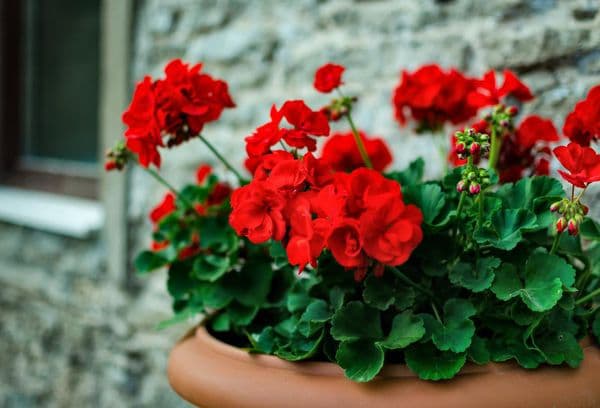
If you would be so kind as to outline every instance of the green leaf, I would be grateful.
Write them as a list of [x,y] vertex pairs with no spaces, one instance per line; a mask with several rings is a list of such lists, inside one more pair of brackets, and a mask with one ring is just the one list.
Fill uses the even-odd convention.
[[520,339],[507,338],[503,338],[499,339],[494,339],[489,342],[489,346],[493,362],[503,362],[514,358],[522,367],[529,369],[535,369],[545,360],[537,350],[527,348]]
[[222,277],[230,268],[230,260],[228,256],[224,255],[208,254],[209,255],[198,256],[194,262],[192,272],[194,277],[198,279],[213,282]]
[[178,262],[171,265],[168,271],[167,288],[169,293],[173,298],[175,300],[181,300],[189,297],[190,290],[194,287],[195,283],[193,279],[190,276],[189,263]]
[[271,354],[274,350],[276,346],[276,334],[272,327],[265,327],[261,333],[249,336],[249,339],[252,343],[255,350],[262,353]]
[[470,317],[477,313],[474,307],[469,301],[462,299],[449,299],[444,306],[444,322],[432,321],[432,339],[434,344],[442,351],[452,351],[456,353],[460,353],[468,349],[471,343],[471,340],[475,332],[475,326]]
[[561,184],[557,179],[546,176],[537,176],[524,178],[513,184],[511,183],[501,186],[496,194],[501,197],[505,203],[504,208],[521,209],[528,209],[535,212],[549,202],[554,201],[564,196],[564,190]]
[[331,307],[336,311],[342,307],[344,302],[345,294],[344,290],[337,286],[332,288],[329,295]]
[[[440,186],[435,184],[417,184],[409,187],[403,190],[404,199],[406,203],[413,204],[420,208],[423,214],[423,219],[425,223],[431,226],[435,225],[435,221],[445,204],[445,197]],[[447,222],[448,218],[447,216],[445,221]]]
[[165,266],[169,263],[170,260],[156,252],[150,251],[142,251],[136,258],[134,261],[134,265],[136,269],[139,273],[146,273]]
[[449,379],[455,376],[465,364],[466,360],[466,353],[455,353],[447,351],[440,351],[430,343],[423,344],[419,343],[411,346],[405,350],[405,357],[408,367],[422,379],[436,381]]
[[199,300],[204,306],[209,308],[220,309],[228,305],[233,299],[233,294],[231,290],[223,285],[222,282],[217,282],[213,283],[207,282],[198,282],[195,286],[195,290],[193,294],[193,298]]
[[169,319],[161,321],[156,327],[157,330],[162,330],[177,324],[187,322],[194,318],[203,312],[203,308],[199,306],[192,306],[184,309],[177,313]]
[[331,319],[333,313],[330,311],[329,306],[326,302],[320,299],[316,299],[310,303],[300,318],[299,329],[302,334],[308,337],[316,332],[323,327],[323,324]]
[[345,370],[345,374],[349,379],[359,382],[367,382],[374,378],[383,366],[384,360],[384,353],[381,347],[369,340],[355,340],[353,341],[343,341],[340,345],[337,351],[336,356],[337,363]]
[[288,361],[298,361],[307,359],[315,355],[318,350],[323,338],[323,331],[321,331],[319,335],[310,338],[296,337],[292,338],[289,342],[281,346],[275,350],[274,354],[279,357]]
[[383,335],[381,326],[380,313],[377,309],[372,308],[359,301],[353,301],[340,308],[334,315],[332,321],[331,334],[334,339],[342,341],[348,340],[369,339],[381,339]]
[[508,300],[519,295],[523,301],[532,311],[541,312],[549,310],[556,305],[563,292],[563,285],[568,288],[573,285],[575,277],[575,269],[562,258],[541,252],[536,252],[528,259],[525,269],[525,282],[523,286],[514,266],[509,264],[504,264],[497,272],[495,281],[492,290],[500,300]]
[[494,279],[494,271],[501,263],[500,259],[495,257],[487,257],[485,258],[481,258],[477,261],[475,266],[464,262],[460,262],[450,271],[449,278],[453,284],[466,288],[474,292],[481,292],[486,289],[490,288]]
[[503,209],[494,214],[491,221],[491,226],[481,228],[475,231],[474,238],[478,243],[489,244],[496,248],[508,251],[514,249],[522,239],[522,233],[537,228],[536,219],[535,214],[528,210],[518,209]]
[[233,298],[242,304],[248,306],[262,306],[266,299],[270,288],[273,275],[273,270],[269,261],[261,258],[250,258],[240,271],[233,270],[222,277],[223,284],[227,289]]
[[583,351],[573,334],[565,331],[562,331],[554,334],[544,336],[538,340],[537,345],[541,350],[546,358],[548,363],[555,365],[566,363],[573,368],[578,367],[583,359]]
[[486,340],[475,335],[472,339],[471,345],[467,351],[468,356],[470,360],[477,364],[482,365],[486,364],[490,361],[491,357],[487,344]]
[[409,164],[407,168],[401,171],[397,172],[393,172],[386,175],[386,177],[390,178],[397,181],[403,187],[415,184],[421,181],[423,177],[424,173],[425,163],[422,158],[418,158]]
[[395,302],[395,288],[393,276],[389,273],[377,278],[373,273],[365,279],[364,284],[363,298],[366,303],[371,306],[384,311]]
[[513,265],[505,262],[496,272],[494,281],[491,290],[500,300],[506,301],[520,295],[520,291],[522,290],[522,283],[517,273],[517,268]]
[[392,326],[390,332],[385,340],[378,342],[377,344],[386,349],[399,349],[404,348],[413,343],[421,339],[425,335],[425,330],[423,321],[420,317],[412,315],[411,311],[406,311],[395,316],[392,322]]
[[236,326],[245,326],[251,323],[258,312],[259,308],[258,306],[246,306],[236,302],[233,302],[227,309],[227,314],[232,324]]
[[600,225],[590,218],[586,217],[579,227],[579,231],[581,236],[586,239],[596,241],[600,241]]

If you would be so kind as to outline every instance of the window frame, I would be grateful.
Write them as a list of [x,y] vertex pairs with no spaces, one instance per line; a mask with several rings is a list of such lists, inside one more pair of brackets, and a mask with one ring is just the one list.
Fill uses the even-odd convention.
[[[8,62],[0,65],[0,184],[30,190],[48,192],[63,195],[96,200],[100,199],[100,164],[88,164],[56,159],[30,158],[22,154],[25,139],[22,127],[25,113],[23,108],[25,83],[24,71],[26,55],[24,51],[26,46],[24,13],[26,5],[22,0],[0,0],[0,13],[3,23],[0,27],[0,61]],[[102,20],[102,3],[98,12]],[[98,146],[102,145],[101,140],[97,140]],[[98,107],[100,104],[100,95],[98,95]],[[96,126],[100,126],[100,116]]]

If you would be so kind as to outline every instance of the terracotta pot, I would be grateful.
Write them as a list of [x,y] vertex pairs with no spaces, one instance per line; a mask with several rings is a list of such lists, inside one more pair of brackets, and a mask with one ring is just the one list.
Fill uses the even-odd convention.
[[345,407],[409,407],[424,408],[475,407],[479,408],[510,407],[600,407],[600,349],[588,341],[584,348],[585,357],[579,369],[545,366],[536,370],[525,370],[513,363],[489,364],[484,366],[468,365],[452,381],[430,382],[420,380],[403,365],[388,365],[372,382],[361,384],[355,383],[345,378],[342,370],[334,364],[322,362],[290,363],[272,356],[251,354],[221,342],[210,335],[204,328],[200,328],[176,345],[170,356],[168,368],[169,381],[177,393],[192,404],[207,408],[244,408]]

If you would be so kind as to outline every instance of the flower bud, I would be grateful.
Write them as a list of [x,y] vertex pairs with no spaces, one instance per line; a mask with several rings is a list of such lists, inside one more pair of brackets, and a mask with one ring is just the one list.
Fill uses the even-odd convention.
[[508,107],[508,112],[511,116],[515,116],[519,113],[519,109],[518,107],[513,105],[513,106]]
[[484,178],[482,178],[481,183],[485,185],[490,185],[491,183],[491,182],[490,178],[486,177]]
[[471,144],[470,148],[470,152],[472,155],[476,155],[480,153],[481,149],[481,145],[479,143],[475,142]]
[[502,127],[508,128],[510,124],[511,123],[507,120],[503,120],[499,122]]
[[568,225],[567,227],[569,235],[574,236],[576,236],[577,235],[579,231],[577,222],[573,219],[571,219],[568,221]]
[[552,203],[549,208],[551,212],[557,212],[561,207],[562,201],[558,201],[553,203]]
[[477,174],[474,172],[472,171],[467,174],[468,181],[469,180],[471,181],[474,180],[477,178]]
[[458,154],[462,154],[465,153],[466,149],[466,147],[464,143],[460,142],[456,144],[455,150]]
[[583,203],[581,207],[583,211],[583,215],[587,215],[589,212],[589,207],[587,205],[583,205]]
[[461,193],[462,192],[466,190],[466,183],[462,180],[461,180],[457,183],[456,188],[457,192]]
[[107,160],[106,162],[105,160],[104,167],[105,171],[111,171],[117,169],[118,169],[118,165],[116,161],[112,160]]
[[481,187],[480,184],[476,183],[472,183],[469,187],[469,191],[471,195],[475,195],[477,194],[481,191]]
[[561,233],[565,230],[567,222],[565,218],[564,217],[560,217],[556,223],[556,228],[558,233]]

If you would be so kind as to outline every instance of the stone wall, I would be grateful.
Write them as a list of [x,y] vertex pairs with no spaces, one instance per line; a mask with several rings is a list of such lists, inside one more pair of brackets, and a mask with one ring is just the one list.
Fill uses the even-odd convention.
[[[565,115],[592,85],[600,83],[600,17],[598,0],[418,0],[286,0],[140,0],[137,6],[132,61],[132,80],[148,73],[158,76],[165,62],[178,56],[190,62],[203,61],[206,71],[227,80],[239,108],[225,112],[220,122],[208,125],[204,134],[236,164],[243,160],[242,139],[267,118],[270,105],[292,98],[304,98],[316,108],[328,100],[311,88],[314,69],[326,61],[336,61],[349,67],[345,76],[348,92],[361,95],[355,118],[361,128],[386,138],[394,148],[398,165],[421,154],[431,161],[430,176],[440,170],[439,158],[430,136],[413,137],[393,121],[390,97],[402,68],[413,69],[428,61],[456,67],[476,76],[489,68],[511,68],[519,72],[539,97],[527,108],[552,117],[559,128]],[[103,270],[103,245],[97,238],[83,242],[0,224],[0,305],[3,317],[0,322],[2,363],[0,371],[0,406],[17,407],[51,406],[106,407],[134,406],[167,407],[182,405],[170,391],[163,371],[168,348],[184,327],[156,333],[152,326],[169,314],[169,302],[164,290],[164,275],[159,273],[149,278],[136,278],[128,288],[107,278]],[[144,214],[164,191],[137,171],[132,173],[130,209],[133,249],[148,245],[150,228]],[[215,164],[218,171],[223,170],[197,140],[164,156],[164,174],[178,185],[192,179],[195,166],[202,161]]]

